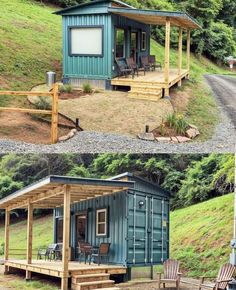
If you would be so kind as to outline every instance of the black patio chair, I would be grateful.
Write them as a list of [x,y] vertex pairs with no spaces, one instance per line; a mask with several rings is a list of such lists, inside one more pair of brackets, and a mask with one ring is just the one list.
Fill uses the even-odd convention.
[[151,55],[147,58],[149,58],[149,63],[152,70],[154,71],[157,69],[155,68],[159,68],[162,69],[162,65],[161,63],[156,61],[156,57],[155,55]]
[[132,57],[128,58],[126,58],[126,61],[129,68],[133,69],[134,73],[136,72],[138,77],[140,71],[143,71],[145,76],[146,72],[146,69],[143,67],[139,67],[137,63],[136,63]]
[[119,77],[129,77],[127,76],[132,75],[132,78],[134,78],[134,70],[128,66],[128,65],[125,58],[118,58],[114,59],[116,60],[116,65],[117,63]]
[[58,243],[57,246],[56,250],[54,250],[55,256],[54,255],[54,260],[62,260],[62,252],[63,244],[62,243]]
[[[103,258],[104,260],[105,258],[107,265],[109,261],[109,259],[110,243],[101,243],[99,247],[100,248],[93,249],[93,252],[91,257],[93,260],[94,261],[98,263],[98,265],[100,265]],[[91,264],[91,259],[90,262]]]
[[53,259],[54,261],[55,257],[55,252],[58,246],[58,244],[52,244],[50,245],[46,248],[39,248],[38,251],[37,256],[37,260],[42,259],[44,257],[45,260],[47,260],[47,259],[51,261]]

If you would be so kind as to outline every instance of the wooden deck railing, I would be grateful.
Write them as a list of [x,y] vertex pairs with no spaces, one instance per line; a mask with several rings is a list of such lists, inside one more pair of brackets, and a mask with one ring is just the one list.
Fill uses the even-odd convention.
[[18,91],[0,91],[0,95],[13,96],[36,96],[51,97],[52,99],[52,106],[51,110],[46,110],[34,109],[26,108],[4,107],[0,107],[0,111],[11,112],[29,113],[34,114],[42,114],[51,115],[51,143],[53,144],[57,143],[58,139],[58,99],[59,89],[58,84],[55,84],[50,92],[46,92]]

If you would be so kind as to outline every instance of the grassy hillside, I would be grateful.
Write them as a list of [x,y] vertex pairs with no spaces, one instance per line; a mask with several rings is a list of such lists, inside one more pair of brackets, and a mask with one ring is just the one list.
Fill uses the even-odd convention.
[[[220,265],[229,259],[230,250],[229,243],[232,237],[233,219],[233,193],[222,197],[216,198],[206,202],[173,212],[171,215],[171,257],[181,260],[182,268],[187,275],[196,277],[206,273],[208,275],[215,275]],[[52,215],[34,220],[33,244],[33,248],[36,249],[41,246],[46,246],[52,242],[53,229],[52,222]],[[26,243],[26,220],[12,225],[10,231],[10,248],[16,248],[25,249]],[[2,224],[0,226],[0,244],[4,244],[4,228]]]
[[23,89],[28,89],[32,86],[45,81],[45,72],[49,70],[58,70],[61,59],[61,17],[51,14],[57,8],[46,6],[32,0],[1,0],[0,27],[0,53],[1,57],[0,68],[0,88]]
[[[35,218],[34,220],[33,233],[33,245],[34,253],[37,253],[37,249],[40,247],[45,247],[49,244],[53,242],[53,220],[52,216],[47,216],[45,217],[39,218]],[[27,233],[26,231],[27,227],[27,223],[26,220],[24,220],[17,223],[12,223],[10,230],[10,249],[26,249],[26,237]],[[4,228],[1,223],[0,228],[0,242],[1,248],[3,247],[4,243]],[[24,258],[24,251],[21,251],[22,256],[18,257],[19,258]]]
[[[14,90],[29,89],[33,86],[45,81],[45,72],[49,70],[53,70],[57,72],[59,77],[61,73],[62,45],[62,30],[61,17],[51,14],[58,8],[47,6],[33,0],[1,0],[0,29],[0,39],[1,37],[0,50],[1,59],[0,66],[0,89],[9,89]],[[178,112],[183,113],[187,116],[187,121],[196,125],[200,128],[201,134],[200,139],[204,140],[210,137],[218,120],[218,112],[217,107],[209,91],[203,83],[203,74],[208,72],[213,73],[225,73],[225,71],[212,63],[204,57],[198,58],[193,54],[191,68],[191,81],[186,83],[181,89],[175,89],[174,94],[178,96],[177,101],[180,104],[185,104],[185,97],[189,99],[188,108],[176,109]],[[1,106],[8,106],[10,102],[17,106],[23,102],[27,105],[25,98],[20,98],[0,96]],[[151,46],[152,52],[156,54],[163,65],[164,63],[164,48],[152,40]],[[177,67],[177,51],[172,49],[170,56],[172,67]],[[186,64],[185,53],[183,63]],[[188,90],[186,94],[186,87]]]
[[199,276],[206,273],[208,275],[216,275],[217,272],[220,265],[228,261],[230,253],[230,240],[232,239],[233,223],[233,194],[223,196],[206,202],[173,212],[171,215],[171,256],[180,260],[183,267],[188,273],[189,276]]

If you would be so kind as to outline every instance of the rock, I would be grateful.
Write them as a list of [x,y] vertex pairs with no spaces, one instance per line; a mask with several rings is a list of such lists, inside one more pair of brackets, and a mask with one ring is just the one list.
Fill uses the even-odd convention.
[[59,137],[59,142],[63,142],[68,140],[68,138],[69,140],[68,135],[63,136]]
[[179,143],[178,139],[175,137],[171,137],[171,142],[174,143]]
[[138,138],[142,140],[151,141],[155,141],[155,138],[153,133],[142,133],[138,135]]
[[187,130],[186,133],[187,137],[191,138],[192,139],[193,139],[199,135],[200,135],[200,134],[199,130],[194,128],[191,128]]
[[164,143],[168,143],[172,141],[173,140],[169,137],[158,137],[155,139],[159,142]]
[[191,139],[183,136],[176,136],[177,139],[179,143],[185,143],[191,141]]
[[77,131],[76,129],[72,129],[68,134],[59,138],[59,142],[63,142],[68,140],[74,137]]

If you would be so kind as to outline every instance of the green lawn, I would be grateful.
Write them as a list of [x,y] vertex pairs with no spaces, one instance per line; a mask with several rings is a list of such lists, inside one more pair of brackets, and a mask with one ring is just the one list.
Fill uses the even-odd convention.
[[29,89],[34,85],[41,83],[45,81],[45,72],[49,70],[60,70],[61,55],[61,18],[52,14],[56,9],[31,0],[1,0],[0,29],[0,36],[1,40],[0,47],[1,62],[0,63],[0,88],[8,88],[17,90],[22,89]]

